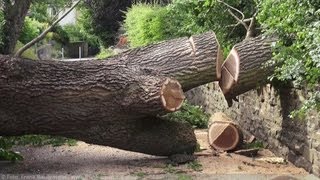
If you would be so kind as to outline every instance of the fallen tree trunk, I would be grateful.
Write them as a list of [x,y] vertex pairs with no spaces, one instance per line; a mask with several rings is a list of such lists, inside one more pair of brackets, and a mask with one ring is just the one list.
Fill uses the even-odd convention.
[[[155,115],[177,110],[182,104],[184,97],[180,84],[175,80],[168,78],[146,75],[137,68],[132,68],[109,61],[88,61],[68,62],[46,61],[36,61],[12,58],[8,56],[0,56],[0,135],[8,136],[30,134],[37,134],[58,135],[77,139],[92,143],[111,146],[133,151],[157,155],[168,155],[172,153],[185,152],[192,153],[196,146],[196,142],[192,128],[183,124],[156,120]],[[149,123],[145,117],[152,116]],[[155,125],[159,126],[157,130]]]
[[232,49],[225,62],[223,63],[221,71],[222,77],[219,84],[227,100],[233,99],[237,96],[266,83],[268,76],[272,74],[274,67],[267,67],[266,63],[270,60],[272,56],[271,45],[271,40],[259,37],[249,39],[235,45]]
[[[79,61],[70,63],[58,61],[38,61],[15,59],[6,56],[2,56],[0,62],[0,94],[1,106],[13,112],[16,117],[21,110],[25,110],[34,115],[43,115],[49,112],[53,115],[64,114],[66,118],[72,118],[67,116],[68,115],[78,118],[85,114],[87,115],[95,112],[95,115],[102,115],[117,120],[116,114],[118,111],[131,115],[127,117],[130,117],[134,114],[155,115],[179,109],[183,101],[184,97],[181,86],[177,81],[164,77],[147,75],[136,68],[132,68],[108,61]],[[25,115],[21,114],[22,118]]]
[[190,38],[180,38],[162,42],[144,47],[134,49],[123,53],[115,57],[108,59],[118,61],[120,60],[129,66],[136,66],[141,67],[151,74],[160,74],[164,76],[173,78],[179,81],[184,91],[186,91],[198,86],[211,82],[219,80],[221,76],[221,65],[223,61],[222,51],[214,33],[212,32],[208,32],[203,34],[193,36]]
[[181,123],[159,120],[156,116],[179,109],[183,101],[184,97],[182,90],[186,90],[218,79],[220,75],[221,51],[214,34],[211,32],[189,38],[182,38],[163,42],[158,44],[132,50],[103,61],[75,61],[71,62],[51,61],[34,61],[17,58],[11,58],[7,56],[0,56],[0,135],[10,136],[14,135],[37,134],[58,135],[72,138],[95,144],[106,145],[127,150],[156,155],[170,155],[178,153],[193,153],[196,147],[196,141],[192,127]]

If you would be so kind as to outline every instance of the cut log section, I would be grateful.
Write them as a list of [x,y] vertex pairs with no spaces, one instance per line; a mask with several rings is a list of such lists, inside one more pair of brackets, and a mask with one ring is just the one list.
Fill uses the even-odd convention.
[[267,61],[271,60],[272,55],[271,46],[271,40],[259,37],[257,38],[252,38],[235,45],[232,49],[225,62],[223,63],[221,72],[222,76],[219,82],[220,87],[226,98],[228,100],[232,99],[239,95],[266,83],[268,76],[272,74],[273,70],[273,67],[266,67]]
[[109,58],[108,61],[112,60],[121,61],[130,66],[137,66],[142,68],[147,72],[173,78],[179,81],[184,91],[186,91],[198,86],[211,82],[219,80],[221,76],[221,65],[223,61],[223,53],[214,33],[212,32],[208,32],[203,34],[195,36],[175,39],[131,50],[118,55],[118,56]]
[[161,100],[164,107],[166,109],[171,112],[178,110],[182,105],[185,98],[184,94],[183,93],[182,88],[178,81],[177,81],[167,78],[163,84],[161,90]]
[[217,150],[226,151],[228,151],[236,149],[242,142],[243,137],[241,132],[237,125],[235,124],[228,118],[222,113],[217,113],[211,117],[210,120],[212,122],[209,127],[208,132],[208,137],[209,145],[213,148]]

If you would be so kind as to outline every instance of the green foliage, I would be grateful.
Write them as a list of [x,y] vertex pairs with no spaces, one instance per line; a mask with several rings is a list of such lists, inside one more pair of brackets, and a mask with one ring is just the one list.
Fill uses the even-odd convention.
[[[237,23],[233,17],[227,12],[227,8],[225,5],[214,0],[205,0],[201,1],[197,0],[173,0],[172,3],[165,7],[161,7],[156,5],[142,4],[134,5],[126,14],[126,18],[124,24],[124,26],[127,32],[130,45],[134,47],[141,46],[166,39],[170,39],[178,37],[189,36],[211,30],[215,32],[219,40],[226,50],[231,49],[231,45],[241,40],[245,36],[246,32],[242,26],[229,26]],[[246,1],[237,1],[227,0],[226,2],[244,12],[245,16],[251,17],[254,12],[255,4],[252,0]]]
[[318,91],[314,91],[316,92],[312,92],[308,99],[303,103],[302,107],[298,109],[291,112],[289,116],[289,117],[293,119],[297,117],[298,118],[302,120],[303,119],[305,119],[305,117],[307,114],[309,110],[314,109],[318,111],[319,113],[320,109],[320,92]]
[[96,56],[97,59],[103,59],[116,55],[114,51],[112,49],[108,48],[100,48],[100,53],[97,55]]
[[19,136],[7,137],[0,136],[0,160],[17,161],[23,160],[23,158],[20,154],[13,152],[15,151],[9,150],[15,145],[26,145],[41,146],[45,145],[60,146],[66,144],[70,146],[72,146],[76,145],[77,141],[75,140],[62,137],[55,136],[37,135],[27,135],[23,136]]
[[147,173],[143,172],[138,172],[134,174],[139,178],[137,179],[142,179],[147,176]]
[[168,11],[165,7],[161,7],[157,5],[143,4],[138,4],[129,9],[127,13],[126,12],[126,17],[124,27],[129,38],[131,47],[135,47],[142,46],[156,42],[170,38],[170,34],[166,31],[168,27],[166,27],[167,23],[166,22],[168,18]]
[[165,172],[168,173],[176,173],[179,171],[171,164],[167,164],[165,168],[164,169]]
[[188,164],[188,168],[189,168],[195,171],[202,171],[203,169],[202,164],[199,163],[199,162],[195,160],[196,161],[189,162]]
[[63,27],[63,31],[60,32],[60,35],[66,36],[70,43],[71,42],[75,42],[84,41],[88,43],[90,49],[91,48],[97,48],[97,50],[100,46],[100,41],[98,37],[94,35],[88,33],[84,28],[81,23],[77,23],[76,25],[66,25]]
[[7,161],[11,161],[16,162],[14,161],[19,161],[23,160],[23,157],[19,154],[9,149],[13,148],[12,147],[12,143],[8,141],[4,138],[0,136],[0,161],[4,160]]
[[192,180],[192,177],[186,174],[178,174],[177,180]]
[[55,41],[64,45],[68,44],[70,42],[70,38],[68,34],[64,29],[64,28],[59,25],[55,26],[52,30],[52,40],[56,40]]
[[63,137],[56,136],[40,135],[25,135],[23,136],[4,137],[0,137],[1,140],[1,138],[3,139],[8,143],[6,144],[19,145],[23,145],[42,146],[46,145],[59,146],[66,144],[70,146],[72,146],[76,145],[76,140]]
[[39,35],[43,30],[45,26],[44,24],[34,19],[27,16],[25,19],[24,25],[22,29],[22,31],[18,40],[24,44],[25,44],[29,42]]
[[[22,55],[21,57],[29,59],[36,60],[38,59],[35,53],[35,51],[34,47],[27,49]],[[18,41],[15,47],[14,52],[14,53],[18,51],[18,50],[24,46],[24,44],[19,41]]]
[[247,149],[252,149],[257,148],[261,149],[259,148],[264,148],[263,142],[259,141],[253,141],[252,143],[246,144],[245,145],[246,150]]
[[186,102],[184,102],[183,106],[179,109],[181,110],[165,115],[164,118],[165,118],[176,121],[188,122],[189,123],[195,127],[200,128],[207,128],[210,115],[204,112],[201,107],[192,105]]
[[59,11],[60,8],[62,8],[67,5],[72,1],[68,0],[34,0],[31,5],[28,15],[29,17],[35,19],[40,22],[45,23],[49,23],[53,20],[48,13],[48,9],[51,8],[57,11]]
[[[281,65],[277,67],[275,75],[271,78],[276,78],[283,81],[292,81],[295,87],[304,87],[311,91],[317,91],[316,89],[320,81],[320,1],[309,0],[295,1],[280,1],[264,0],[259,2],[260,8],[260,12],[258,15],[258,20],[264,28],[266,34],[276,35],[279,39],[274,48],[274,62]],[[311,94],[306,102],[300,111],[296,111],[292,115],[302,114],[312,107],[320,109],[320,99],[319,94]]]
[[85,16],[83,16],[86,29],[89,33],[97,35],[101,41],[103,46],[107,47],[114,44],[117,38],[118,34],[118,30],[120,26],[120,23],[123,19],[123,13],[127,8],[131,6],[132,2],[127,0],[86,0],[81,10],[83,13],[86,8]]

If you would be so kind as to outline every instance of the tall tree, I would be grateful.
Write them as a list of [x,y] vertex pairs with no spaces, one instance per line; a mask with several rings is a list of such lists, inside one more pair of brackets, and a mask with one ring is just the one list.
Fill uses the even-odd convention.
[[30,7],[32,0],[25,0],[21,1],[11,0],[4,0],[3,3],[3,9],[5,22],[3,28],[3,32],[5,36],[3,38],[3,42],[2,46],[0,43],[0,53],[3,54],[11,54],[14,50],[17,41],[21,32],[24,20]]

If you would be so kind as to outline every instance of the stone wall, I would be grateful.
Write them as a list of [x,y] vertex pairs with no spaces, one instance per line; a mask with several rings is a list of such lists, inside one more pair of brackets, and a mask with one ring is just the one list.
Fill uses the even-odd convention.
[[187,94],[187,98],[191,104],[201,105],[208,113],[223,112],[235,120],[244,129],[250,132],[258,139],[264,142],[267,147],[277,155],[285,158],[299,167],[302,167],[320,177],[320,117],[319,113],[313,112],[309,113],[305,119],[301,120],[291,120],[288,116],[291,111],[298,106],[303,98],[303,92],[299,90],[283,89],[277,90],[269,84],[258,89],[260,90],[253,90],[238,97],[238,102],[234,101],[232,107],[229,108],[217,84],[212,83],[190,90]]

